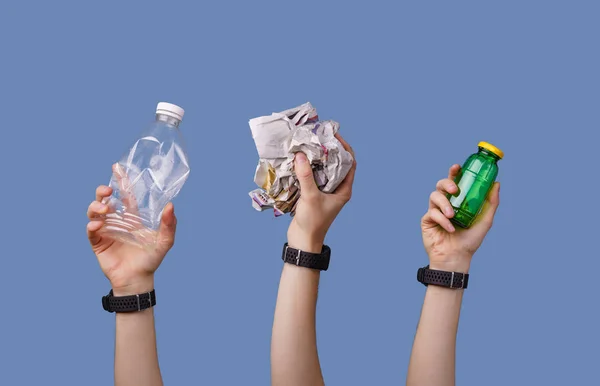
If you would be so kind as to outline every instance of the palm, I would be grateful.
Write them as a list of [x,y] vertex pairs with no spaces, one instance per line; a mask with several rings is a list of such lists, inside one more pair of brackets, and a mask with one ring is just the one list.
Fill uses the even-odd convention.
[[467,230],[463,229],[458,229],[453,233],[448,232],[438,225],[431,227],[423,225],[422,230],[423,243],[431,259],[436,261],[445,259],[447,257],[457,253],[457,251],[466,255],[473,255],[481,244],[482,240],[477,228]]
[[328,195],[319,191],[316,196],[308,198],[304,196],[300,197],[292,223],[300,229],[304,231],[315,230],[320,234],[325,234],[336,216],[348,200],[343,196],[334,194]]
[[121,283],[132,277],[148,275],[154,272],[160,264],[164,255],[155,251],[149,252],[145,249],[106,237],[98,244],[93,247],[101,268],[109,280],[117,286]]

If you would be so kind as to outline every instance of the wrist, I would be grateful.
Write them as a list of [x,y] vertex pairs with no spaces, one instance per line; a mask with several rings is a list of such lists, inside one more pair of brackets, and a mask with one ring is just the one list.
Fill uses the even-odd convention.
[[325,241],[318,238],[292,236],[288,235],[288,243],[289,247],[300,250],[306,252],[313,253],[317,254],[321,252]]
[[288,241],[288,245],[293,248],[301,250],[305,252],[314,253],[321,253],[324,243],[324,237],[306,232],[299,229],[292,223],[288,231],[287,237]]
[[116,297],[132,295],[150,292],[154,289],[154,275],[146,277],[137,279],[129,281],[125,284],[117,284],[111,283],[113,294]]
[[462,259],[443,261],[430,261],[429,265],[429,269],[443,271],[451,272],[468,273],[470,268],[470,258],[468,259]]

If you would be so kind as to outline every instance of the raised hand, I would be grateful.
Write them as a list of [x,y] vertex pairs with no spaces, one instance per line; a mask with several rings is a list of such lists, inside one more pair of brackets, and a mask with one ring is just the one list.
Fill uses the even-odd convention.
[[460,165],[455,164],[450,168],[448,178],[438,181],[435,191],[430,195],[428,211],[421,220],[422,235],[425,248],[429,256],[431,268],[445,271],[468,272],[472,256],[480,246],[484,238],[492,226],[494,216],[499,205],[499,195],[500,185],[497,181],[493,186],[479,215],[470,229],[455,228],[449,219],[454,216],[454,212],[446,194],[454,194],[458,192],[458,188],[454,181],[460,170]]
[[[115,296],[144,292],[152,289],[154,282],[154,273],[162,262],[166,254],[174,244],[176,228],[176,219],[172,203],[167,204],[163,211],[160,228],[157,232],[149,230],[144,231],[154,233],[153,237],[156,241],[152,248],[142,248],[134,244],[126,243],[115,237],[109,232],[104,232],[103,226],[106,221],[106,215],[113,210],[106,203],[113,190],[107,186],[99,186],[96,190],[96,199],[89,205],[87,214],[89,219],[87,226],[87,234],[93,251],[96,255],[102,271],[111,283]],[[135,212],[135,200],[133,196],[127,194],[127,179],[122,176],[117,179],[120,185],[120,191],[124,194],[123,201],[127,203],[130,211]]]
[[[305,154],[300,152],[295,154],[295,172],[300,185],[301,194],[296,208],[295,215],[288,230],[288,242],[291,247],[309,252],[320,253],[327,231],[343,207],[351,199],[356,166],[356,160],[345,179],[332,194],[327,194],[320,191],[314,179],[312,169]],[[354,157],[354,152],[348,143],[337,132],[335,136]]]

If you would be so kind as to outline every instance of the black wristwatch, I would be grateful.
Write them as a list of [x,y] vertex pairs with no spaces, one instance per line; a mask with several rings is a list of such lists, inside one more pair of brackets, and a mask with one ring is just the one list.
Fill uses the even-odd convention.
[[324,271],[328,269],[330,260],[331,250],[328,246],[324,245],[320,254],[306,252],[290,247],[287,242],[284,245],[282,257],[283,261],[287,263],[302,267]]
[[146,293],[140,294],[117,297],[113,296],[113,291],[111,290],[107,295],[102,297],[102,305],[105,311],[121,313],[128,312],[136,312],[141,311],[156,305],[155,289],[151,291]]
[[468,285],[469,274],[434,270],[429,269],[429,265],[418,269],[417,276],[417,280],[426,286],[430,284],[444,287],[452,289],[466,289]]

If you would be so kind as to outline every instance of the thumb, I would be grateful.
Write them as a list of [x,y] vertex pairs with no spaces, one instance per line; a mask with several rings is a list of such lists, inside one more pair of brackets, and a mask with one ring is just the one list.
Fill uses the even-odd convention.
[[174,212],[174,207],[172,203],[168,203],[165,207],[162,215],[161,222],[159,230],[159,240],[161,244],[165,244],[169,246],[169,247],[173,245],[175,236],[176,228],[177,221]]
[[313,172],[312,168],[305,154],[301,152],[295,153],[294,164],[294,168],[296,176],[300,183],[300,187],[302,195],[310,195],[317,194],[319,190],[314,179]]

